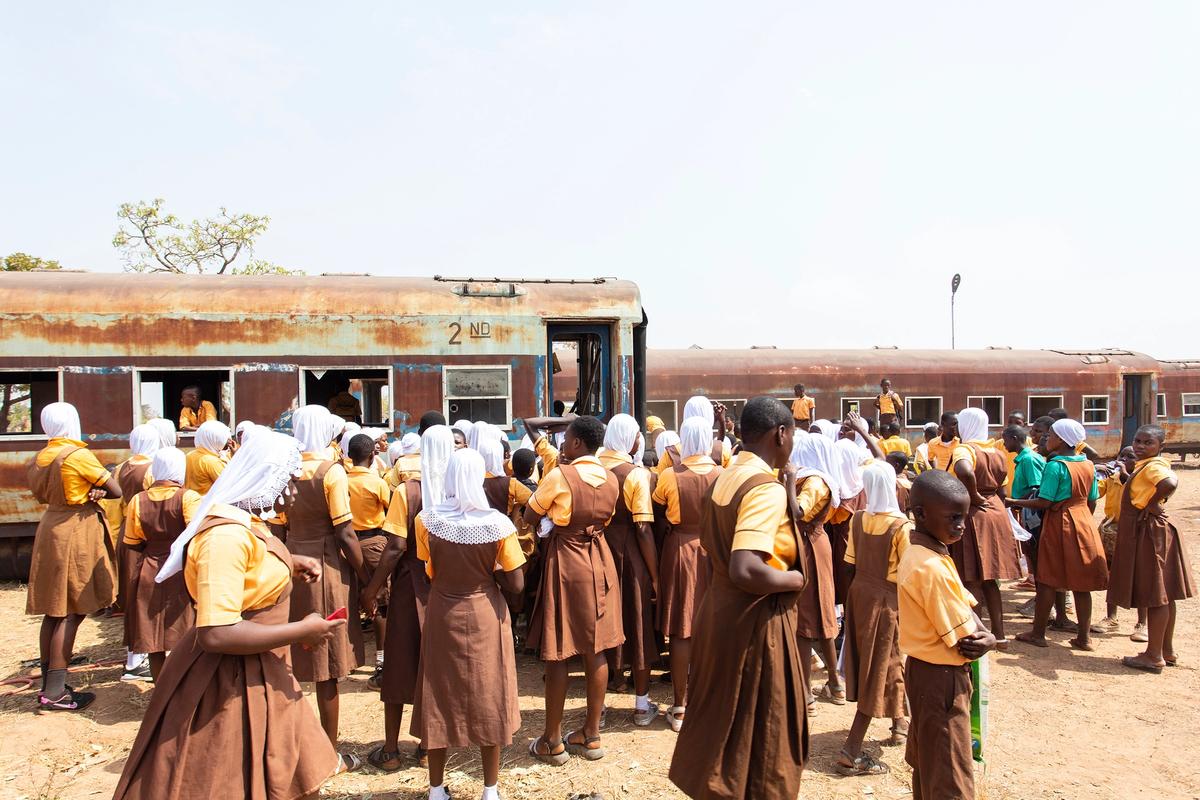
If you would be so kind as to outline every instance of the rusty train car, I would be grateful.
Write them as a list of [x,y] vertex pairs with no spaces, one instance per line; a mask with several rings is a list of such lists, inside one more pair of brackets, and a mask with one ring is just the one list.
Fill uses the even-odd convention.
[[1169,450],[1183,454],[1200,452],[1200,362],[1160,361],[1143,354],[1121,349],[1023,351],[1006,349],[935,351],[888,349],[858,350],[711,350],[694,348],[687,350],[650,350],[647,355],[647,411],[674,428],[687,397],[702,393],[731,407],[736,415],[748,397],[765,394],[790,402],[794,397],[794,385],[801,382],[815,399],[817,418],[841,419],[852,409],[873,415],[881,378],[889,378],[905,402],[905,436],[918,444],[924,423],[937,421],[942,412],[973,406],[985,408],[997,436],[1009,413],[1019,409],[1030,420],[1060,406],[1085,425],[1091,445],[1109,457],[1130,441],[1137,426],[1153,422],[1166,428]]
[[514,418],[548,413],[552,397],[567,393],[582,412],[605,417],[617,412],[643,414],[646,319],[637,285],[611,278],[584,281],[451,278],[392,278],[344,275],[309,277],[196,276],[54,272],[0,273],[0,578],[27,575],[29,546],[40,512],[27,487],[26,464],[45,443],[38,416],[45,404],[63,399],[78,406],[84,437],[103,463],[115,464],[126,458],[130,427],[154,417],[179,418],[181,389],[196,385],[230,427],[245,419],[288,431],[292,409],[307,403],[323,403],[348,388],[359,400],[362,424],[399,434],[414,429],[422,412],[440,408],[449,419],[486,420],[511,431]]

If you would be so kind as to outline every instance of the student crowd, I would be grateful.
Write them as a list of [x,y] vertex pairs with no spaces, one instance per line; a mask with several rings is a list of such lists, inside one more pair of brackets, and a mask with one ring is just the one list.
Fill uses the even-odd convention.
[[[1115,630],[1117,608],[1138,609],[1143,653],[1123,659],[1129,668],[1158,673],[1174,663],[1175,602],[1195,593],[1186,555],[1164,508],[1176,485],[1157,426],[1144,426],[1118,460],[1098,466],[1088,458],[1084,428],[1062,412],[1033,422],[1011,415],[1000,439],[988,439],[988,415],[975,407],[942,417],[915,452],[899,434],[902,403],[884,384],[874,420],[852,413],[840,422],[816,419],[811,403],[753,398],[735,422],[703,396],[689,399],[678,432],[619,413],[607,422],[575,415],[517,420],[526,435],[516,448],[496,426],[425,413],[418,428],[394,442],[315,405],[294,411],[291,436],[243,421],[234,432],[215,419],[195,420],[195,449],[182,453],[173,423],[157,419],[130,432],[131,458],[110,473],[86,448],[74,406],[54,402],[40,416],[50,441],[29,467],[33,494],[48,506],[35,539],[26,613],[42,615],[40,711],[77,712],[95,698],[65,683],[75,635],[83,618],[117,603],[123,607],[129,678],[148,671],[156,686],[114,797],[312,797],[331,775],[360,768],[358,756],[338,750],[339,682],[364,663],[378,665],[370,683],[384,703],[384,742],[367,757],[374,768],[391,773],[407,763],[398,746],[405,704],[432,800],[449,798],[444,772],[448,748],[479,748],[487,800],[498,797],[500,751],[520,728],[515,654],[527,647],[544,662],[545,729],[528,745],[529,758],[552,765],[605,758],[606,694],[632,684],[634,725],[651,726],[660,715],[679,736],[669,777],[689,797],[795,799],[808,751],[808,720],[817,699],[858,705],[836,768],[847,777],[888,771],[862,748],[872,718],[890,721],[887,745],[904,746],[916,798],[972,798],[979,720],[971,712],[981,673],[971,666],[993,648],[1007,648],[999,582],[1023,578],[1036,588],[1032,629],[1015,640],[1046,648],[1046,627],[1076,630],[1070,646],[1091,650],[1090,633]],[[562,731],[570,662],[582,662],[588,709],[579,729]],[[674,700],[664,711],[650,701],[650,671],[666,658]],[[1106,589],[1108,614],[1093,627],[1090,592]],[[304,701],[300,682],[314,684],[318,715]],[[371,653],[361,620],[370,620],[380,653]],[[1091,512],[1103,491],[1106,521],[1098,527]],[[1067,618],[1067,592],[1073,593],[1077,623]]]

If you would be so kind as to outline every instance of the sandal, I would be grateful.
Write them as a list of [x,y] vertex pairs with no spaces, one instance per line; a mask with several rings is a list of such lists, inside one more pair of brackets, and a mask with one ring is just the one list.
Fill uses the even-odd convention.
[[907,744],[908,734],[908,730],[899,731],[893,728],[890,737],[882,742],[883,746],[892,747],[901,746]]
[[367,762],[374,768],[382,772],[391,773],[398,771],[403,767],[400,751],[385,751],[383,744],[368,753]]
[[414,751],[414,757],[419,768],[428,768],[428,750],[419,744]]
[[599,730],[605,730],[607,726],[607,721],[608,709],[607,705],[603,705],[600,716],[599,725],[598,724]]
[[338,753],[338,766],[333,775],[356,772],[363,766],[363,760],[353,753]]
[[1078,633],[1078,624],[1070,619],[1052,619],[1048,624],[1049,629],[1062,632]]
[[655,703],[650,703],[647,709],[635,709],[633,716],[634,725],[638,727],[646,727],[653,723],[659,713],[659,706]]
[[822,687],[819,693],[820,697],[836,705],[842,706],[846,705],[846,695],[844,687],[834,690],[828,681]]
[[[568,762],[570,757],[563,742],[559,742],[558,746],[559,750],[555,752],[543,735],[534,740],[531,740],[528,748],[530,756],[536,760],[552,766],[563,766]],[[546,752],[540,752],[544,744]]]
[[1161,674],[1163,670],[1162,666],[1153,665],[1131,656],[1127,656],[1123,658],[1121,663],[1125,666],[1137,670],[1147,672],[1154,674]]
[[672,731],[678,733],[683,726],[686,707],[682,706],[672,706],[666,710],[666,719]]
[[[586,760],[595,761],[602,759],[606,754],[604,748],[599,745],[601,740],[599,736],[589,737],[581,730],[576,730],[568,734],[563,741],[568,752],[573,755],[582,757]],[[577,736],[581,738],[582,742],[572,742],[571,738]],[[593,744],[598,745],[593,748]]]
[[889,766],[866,753],[861,753],[858,757],[852,758],[843,750],[840,754],[852,763],[844,765],[839,759],[834,766],[839,775],[849,777],[871,775],[882,775],[890,772]]

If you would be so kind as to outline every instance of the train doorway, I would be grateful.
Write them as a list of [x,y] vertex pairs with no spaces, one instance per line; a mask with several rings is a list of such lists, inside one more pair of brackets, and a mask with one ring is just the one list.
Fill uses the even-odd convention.
[[611,416],[611,350],[610,327],[599,325],[552,324],[547,326],[550,366],[547,383],[551,414],[561,401],[565,411],[607,419]]
[[1122,434],[1122,447],[1130,445],[1139,427],[1151,422],[1151,375],[1136,374],[1123,376]]

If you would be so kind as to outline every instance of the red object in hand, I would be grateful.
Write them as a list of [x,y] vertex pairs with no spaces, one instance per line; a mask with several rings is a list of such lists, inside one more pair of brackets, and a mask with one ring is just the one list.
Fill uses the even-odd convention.
[[326,621],[333,621],[341,619],[348,619],[348,612],[347,607],[344,606],[336,610],[326,617]]

